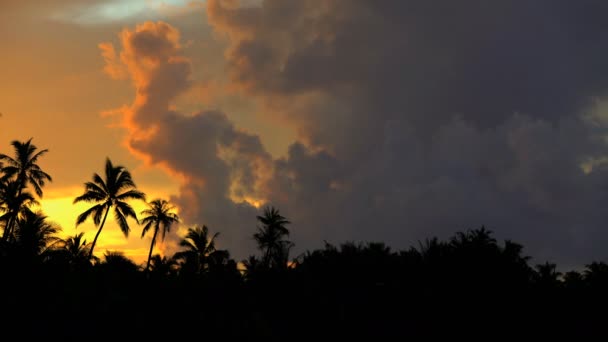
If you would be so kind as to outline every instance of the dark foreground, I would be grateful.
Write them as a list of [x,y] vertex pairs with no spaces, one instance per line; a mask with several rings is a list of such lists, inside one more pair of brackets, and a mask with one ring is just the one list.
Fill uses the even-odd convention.
[[446,242],[431,240],[407,251],[393,252],[382,244],[345,244],[339,247],[328,245],[323,249],[307,253],[290,268],[268,268],[261,264],[249,264],[246,273],[239,272],[232,261],[190,271],[176,267],[162,268],[159,263],[147,274],[125,257],[106,255],[106,261],[78,265],[62,260],[28,263],[5,257],[2,266],[2,332],[8,340],[21,340],[27,337],[72,340],[176,339],[205,340],[210,338],[273,341],[370,338],[374,340],[471,337],[492,340],[508,337],[518,340],[533,339],[607,337],[608,267],[605,263],[592,263],[582,272],[557,273],[553,264],[530,266],[519,245],[510,242],[500,245],[482,231],[471,231]]

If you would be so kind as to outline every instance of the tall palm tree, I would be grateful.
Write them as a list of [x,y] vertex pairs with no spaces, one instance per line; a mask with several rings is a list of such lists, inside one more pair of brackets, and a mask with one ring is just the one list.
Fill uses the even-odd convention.
[[[11,182],[10,186],[15,190],[13,194],[16,200],[22,200],[21,196],[24,189],[31,185],[38,197],[42,197],[43,193],[42,188],[47,181],[52,181],[51,176],[42,170],[37,163],[40,157],[47,153],[48,149],[39,150],[31,141],[31,137],[28,141],[22,142],[15,140],[10,143],[14,149],[15,156],[14,158],[4,154],[0,154],[0,170],[3,182]],[[13,227],[16,222],[16,217],[6,222],[3,237],[4,242],[11,232],[12,234]],[[30,198],[31,194],[24,197]]]
[[293,247],[293,243],[285,239],[289,235],[289,231],[285,226],[291,222],[284,218],[275,207],[265,207],[263,215],[255,217],[262,224],[258,228],[258,232],[253,235],[258,245],[258,247],[263,253],[262,263],[267,267],[277,267],[282,268],[287,266],[287,261],[290,248]]
[[167,201],[163,199],[155,199],[148,204],[149,208],[141,212],[141,215],[145,215],[141,222],[144,224],[141,237],[143,238],[144,236],[153,225],[154,229],[154,232],[150,247],[150,249],[146,266],[145,271],[148,272],[152,255],[153,248],[156,242],[157,234],[162,227],[162,240],[164,240],[166,232],[169,232],[172,224],[179,222],[179,216],[171,211],[176,208]]
[[20,214],[24,214],[30,211],[29,207],[38,204],[32,194],[27,191],[23,191],[17,180],[6,180],[0,183],[0,212],[4,213],[0,217],[0,221],[4,221],[4,231],[2,237],[2,242],[6,242],[13,234],[13,229]]
[[201,226],[196,226],[189,228],[187,234],[180,242],[180,246],[185,248],[186,250],[175,253],[175,258],[182,261],[182,269],[186,268],[193,271],[198,274],[203,273],[208,266],[210,257],[217,251],[215,245],[215,240],[219,235],[218,231],[210,237],[209,228],[205,225]]
[[84,183],[85,190],[83,194],[75,198],[73,203],[83,202],[98,203],[82,213],[77,217],[76,226],[80,225],[92,216],[95,225],[99,227],[91,246],[89,254],[90,259],[93,255],[94,247],[106,221],[107,216],[112,207],[114,207],[114,214],[121,230],[127,238],[130,230],[127,220],[129,216],[139,223],[135,211],[126,201],[132,199],[145,200],[145,194],[137,189],[129,171],[125,167],[118,165],[113,165],[110,159],[107,157],[105,168],[105,181],[99,174],[94,173],[92,182],[88,182]]
[[25,142],[15,140],[11,142],[15,152],[15,159],[5,154],[0,154],[0,160],[3,164],[1,170],[6,177],[16,179],[22,188],[31,185],[40,198],[43,194],[42,189],[46,181],[52,181],[51,176],[42,170],[37,163],[39,158],[48,152],[48,149],[39,150],[31,141],[31,138]]

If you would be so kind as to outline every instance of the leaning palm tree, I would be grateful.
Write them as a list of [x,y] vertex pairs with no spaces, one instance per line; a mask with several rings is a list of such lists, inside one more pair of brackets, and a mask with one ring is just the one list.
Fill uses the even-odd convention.
[[286,218],[279,214],[278,208],[270,207],[266,207],[262,216],[256,216],[258,221],[263,225],[258,227],[258,232],[254,234],[254,238],[258,244],[258,248],[263,252],[262,262],[266,267],[271,268],[275,267],[282,268],[287,266],[287,261],[290,248],[293,247],[293,243],[285,239],[289,235],[289,231],[285,226],[290,223]]
[[201,226],[196,226],[189,228],[187,234],[180,242],[180,246],[185,248],[185,250],[175,253],[175,258],[182,261],[182,269],[187,269],[197,274],[202,274],[208,266],[210,257],[217,251],[215,245],[215,239],[219,236],[218,232],[210,236],[209,228],[205,225]]
[[150,228],[154,226],[154,231],[146,266],[145,271],[148,272],[152,255],[153,248],[156,242],[157,234],[162,227],[162,240],[164,240],[166,232],[169,232],[172,224],[179,222],[179,216],[171,211],[176,208],[167,201],[163,199],[155,199],[148,204],[149,208],[141,212],[141,215],[145,215],[141,222],[144,224],[141,237],[143,238]]
[[48,152],[48,149],[39,150],[35,145],[31,143],[31,138],[25,142],[21,142],[16,140],[11,142],[15,152],[15,159],[5,154],[0,154],[0,162],[2,162],[2,166],[0,170],[6,178],[14,178],[18,183],[22,189],[30,185],[34,188],[35,193],[41,198],[43,194],[42,189],[46,181],[52,181],[51,176],[42,170],[37,163],[39,158]]
[[139,223],[135,211],[126,201],[132,199],[145,200],[145,194],[137,190],[130,173],[125,167],[118,165],[116,166],[112,164],[111,160],[107,157],[105,168],[105,181],[97,172],[93,176],[93,181],[84,183],[85,190],[84,194],[75,198],[73,203],[84,202],[97,203],[79,215],[76,221],[76,226],[80,225],[92,216],[95,225],[99,227],[91,246],[89,253],[89,260],[93,255],[94,247],[106,221],[107,216],[110,210],[114,207],[114,214],[121,230],[127,238],[130,230],[127,220],[129,216]]

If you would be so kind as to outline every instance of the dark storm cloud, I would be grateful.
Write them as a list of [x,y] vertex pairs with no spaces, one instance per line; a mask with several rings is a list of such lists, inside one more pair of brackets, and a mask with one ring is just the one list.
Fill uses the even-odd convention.
[[[608,26],[602,16],[608,5],[599,1],[545,1],[523,2],[501,1],[286,1],[269,0],[256,7],[241,8],[221,1],[208,1],[208,19],[218,33],[225,33],[230,44],[225,56],[232,83],[263,101],[274,115],[282,115],[296,127],[304,144],[295,144],[286,158],[277,161],[269,199],[285,210],[294,221],[294,239],[307,249],[324,237],[337,241],[352,239],[384,240],[396,247],[406,247],[427,236],[486,225],[502,238],[513,238],[527,245],[532,256],[573,264],[606,257],[605,248],[606,173],[599,161],[606,155],[603,126],[590,119],[596,99],[603,97],[607,86]],[[596,160],[594,168],[586,174],[582,166]]]
[[598,1],[544,1],[526,2],[498,1],[372,1],[340,0],[264,1],[258,6],[238,7],[238,2],[209,0],[207,10],[210,24],[227,39],[226,66],[233,86],[262,103],[271,118],[279,116],[298,130],[298,140],[289,147],[287,155],[274,160],[266,151],[257,135],[237,129],[225,114],[213,110],[186,116],[169,109],[173,98],[190,87],[190,61],[180,56],[179,32],[166,23],[147,23],[123,32],[121,54],[102,44],[109,74],[122,75],[125,67],[137,90],[135,102],[123,111],[132,152],[164,167],[183,180],[180,194],[174,199],[187,222],[211,225],[212,230],[222,231],[222,243],[239,259],[253,252],[256,210],[252,204],[274,204],[291,220],[296,252],[321,246],[323,239],[337,243],[348,240],[381,240],[396,248],[407,248],[419,239],[486,225],[499,239],[510,238],[523,243],[538,262],[549,259],[566,266],[608,258],[605,246],[608,241],[607,221],[606,114],[601,100],[607,88],[608,26],[602,16],[608,5]]

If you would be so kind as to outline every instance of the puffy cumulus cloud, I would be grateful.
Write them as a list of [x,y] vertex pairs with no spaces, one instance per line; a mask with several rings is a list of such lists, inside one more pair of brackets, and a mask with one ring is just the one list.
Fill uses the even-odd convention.
[[383,240],[400,249],[416,243],[416,239],[487,225],[500,238],[511,238],[523,243],[537,260],[550,259],[569,266],[607,257],[606,209],[605,121],[593,119],[595,99],[603,97],[607,88],[608,26],[602,16],[608,3],[588,0],[573,2],[545,0],[530,2],[497,1],[335,0],[307,0],[297,1],[265,0],[255,6],[243,6],[237,1],[208,0],[207,16],[215,31],[229,43],[225,55],[231,85],[262,102],[270,115],[290,122],[298,131],[300,140],[290,147],[288,155],[274,162],[274,175],[267,185],[267,200],[278,205],[294,221],[293,236],[301,249],[319,246],[319,240]]
[[[122,115],[122,124],[128,131],[127,146],[134,153],[154,165],[160,165],[166,170],[182,180],[180,194],[171,200],[179,207],[180,215],[186,225],[205,224],[213,231],[222,231],[220,244],[233,250],[251,249],[250,230],[255,225],[256,205],[266,194],[265,184],[272,173],[272,158],[265,150],[258,136],[246,132],[235,127],[223,112],[208,111],[187,115],[171,110],[171,102],[177,95],[191,88],[191,73],[190,60],[180,55],[179,31],[165,22],[147,22],[137,26],[134,30],[124,29],[120,35],[120,54],[116,53],[113,46],[107,43],[100,45],[107,64],[105,69],[113,77],[115,68],[124,68],[133,82],[136,92],[134,103],[117,112]],[[168,244],[175,246],[176,239],[168,237]]]

